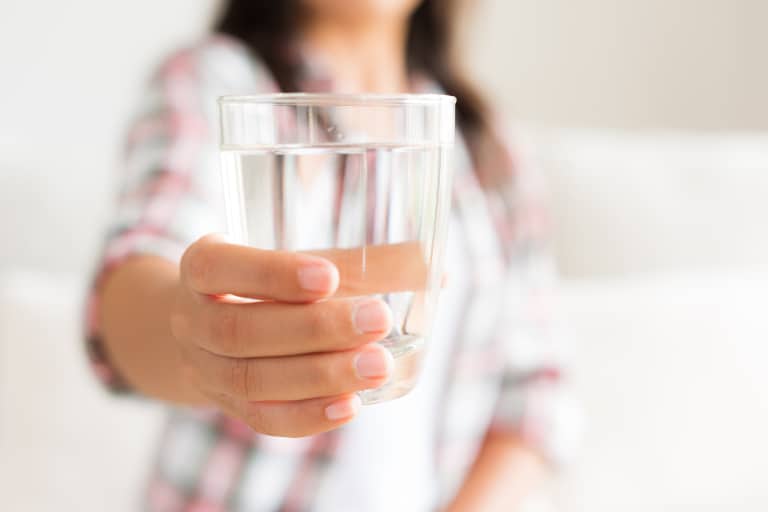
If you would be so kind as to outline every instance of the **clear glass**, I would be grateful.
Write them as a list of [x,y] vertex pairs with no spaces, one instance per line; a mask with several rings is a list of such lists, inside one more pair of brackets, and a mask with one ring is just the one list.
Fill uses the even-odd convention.
[[364,404],[394,399],[407,393],[415,385],[436,305],[442,277],[444,247],[450,204],[452,174],[449,159],[453,143],[455,98],[442,95],[386,95],[276,94],[220,98],[222,169],[229,233],[237,242],[260,248],[316,253],[332,260],[339,267],[341,282],[337,296],[378,296],[390,306],[395,324],[381,344],[391,352],[397,365],[392,378],[380,388],[359,392]]

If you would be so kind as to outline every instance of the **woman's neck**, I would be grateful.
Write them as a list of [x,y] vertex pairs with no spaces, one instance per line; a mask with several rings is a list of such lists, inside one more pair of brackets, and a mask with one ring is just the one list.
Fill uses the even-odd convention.
[[393,20],[373,20],[369,23],[357,23],[353,26],[342,21],[326,20],[311,20],[302,32],[303,42],[307,47],[309,53],[323,60],[323,64],[327,66],[338,92],[355,93],[365,92],[378,93],[392,93],[407,92],[408,86],[406,55],[407,20]]

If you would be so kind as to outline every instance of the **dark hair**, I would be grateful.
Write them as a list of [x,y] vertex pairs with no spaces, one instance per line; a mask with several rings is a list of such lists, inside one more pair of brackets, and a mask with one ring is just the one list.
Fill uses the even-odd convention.
[[[489,126],[488,110],[482,97],[463,76],[452,56],[456,20],[459,4],[458,0],[423,0],[410,17],[407,45],[407,63],[409,72],[422,72],[437,81],[447,94],[457,97],[457,123],[467,141],[471,155],[482,181],[487,182],[491,176],[483,176],[480,154],[480,146],[487,151],[491,147],[486,143],[495,141]],[[265,63],[275,78],[280,89],[287,92],[297,91],[301,64],[295,53],[294,39],[298,29],[300,0],[230,0],[225,3],[220,17],[215,25],[215,30],[240,40]]]

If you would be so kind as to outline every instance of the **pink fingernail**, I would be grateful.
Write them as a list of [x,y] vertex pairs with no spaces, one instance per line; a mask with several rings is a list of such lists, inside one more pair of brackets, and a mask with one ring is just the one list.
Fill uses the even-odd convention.
[[355,361],[355,367],[358,377],[362,379],[372,379],[385,377],[389,375],[394,364],[391,354],[385,349],[376,345],[372,345],[364,351],[357,355]]
[[361,405],[360,398],[356,395],[351,396],[353,397],[343,399],[333,403],[325,408],[325,415],[328,420],[333,421],[337,421],[353,417],[358,411]]
[[357,331],[361,333],[385,332],[390,328],[391,322],[391,314],[389,309],[385,304],[378,300],[374,299],[363,299],[354,306],[353,313],[353,322]]
[[298,277],[299,285],[305,290],[309,291],[326,293],[331,291],[338,285],[338,273],[332,265],[320,262],[311,262],[300,267],[298,271]]

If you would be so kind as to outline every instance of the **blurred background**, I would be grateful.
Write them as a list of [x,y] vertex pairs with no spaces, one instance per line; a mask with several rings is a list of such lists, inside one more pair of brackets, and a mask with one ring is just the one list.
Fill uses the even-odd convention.
[[[570,469],[530,506],[531,510],[592,512],[724,510],[731,512],[768,510],[768,347],[768,69],[766,65],[768,2],[758,0],[480,0],[465,29],[467,63],[513,125],[528,162],[544,171],[552,191],[557,259],[564,280],[559,299],[563,333],[572,351],[574,385],[588,412],[585,448]],[[0,361],[0,495],[7,510],[135,510],[163,412],[149,404],[109,399],[92,381],[79,349],[80,302],[111,204],[122,131],[152,68],[166,52],[204,33],[216,5],[213,0],[27,2],[5,0],[0,18]]]

